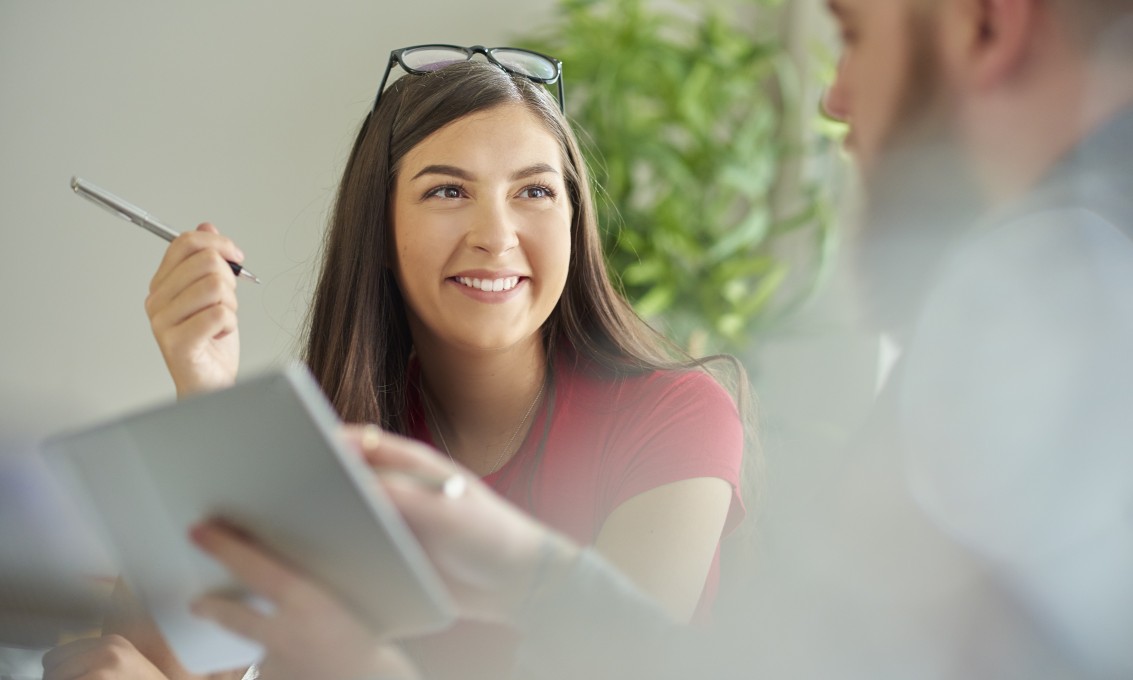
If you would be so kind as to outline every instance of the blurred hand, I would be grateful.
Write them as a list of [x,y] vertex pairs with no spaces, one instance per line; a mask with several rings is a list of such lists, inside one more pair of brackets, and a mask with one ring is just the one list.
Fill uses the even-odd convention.
[[234,383],[239,361],[239,340],[237,326],[236,278],[227,261],[241,262],[245,257],[231,240],[220,235],[212,224],[203,223],[194,231],[183,233],[172,242],[151,282],[145,306],[153,332],[176,387],[178,396],[230,386]]
[[120,579],[116,584],[102,628],[103,636],[113,635],[122,637],[162,673],[161,677],[171,680],[241,680],[247,669],[235,669],[225,672],[214,672],[206,677],[191,673],[182,665],[141,603],[126,587]]
[[195,544],[222,564],[252,591],[272,604],[274,610],[268,615],[245,603],[219,596],[206,596],[194,602],[193,613],[214,621],[233,632],[264,645],[266,655],[258,667],[263,680],[354,680],[367,677],[380,677],[384,680],[415,680],[420,677],[412,664],[397,648],[381,638],[332,595],[265,552],[250,539],[216,522],[208,522],[193,528],[192,537]]
[[56,647],[45,654],[42,661],[44,669],[43,680],[167,680],[165,676],[136,649],[128,640],[118,635],[107,635],[102,637],[79,639]]
[[[378,475],[387,494],[404,517],[442,577],[463,616],[482,620],[511,622],[539,574],[571,564],[579,549],[566,539],[527,515],[487,487],[479,478],[436,451],[419,442],[382,431],[373,426],[347,428],[346,437],[357,445]],[[465,476],[466,490],[459,497],[449,498],[420,479],[442,480],[457,474]]]

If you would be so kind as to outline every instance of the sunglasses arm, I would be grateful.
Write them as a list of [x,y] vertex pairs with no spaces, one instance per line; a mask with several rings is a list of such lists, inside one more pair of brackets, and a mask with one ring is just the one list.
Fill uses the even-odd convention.
[[375,110],[384,90],[393,66],[397,61],[397,57],[395,53],[391,53],[391,55],[375,97],[371,113],[371,116]]

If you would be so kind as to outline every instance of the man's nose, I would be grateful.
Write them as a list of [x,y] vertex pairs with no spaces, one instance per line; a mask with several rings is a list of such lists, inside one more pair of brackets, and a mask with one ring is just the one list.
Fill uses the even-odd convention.
[[822,113],[829,118],[844,123],[849,123],[851,114],[850,107],[850,97],[846,86],[845,73],[846,57],[842,56],[839,60],[834,81],[822,97],[821,104]]

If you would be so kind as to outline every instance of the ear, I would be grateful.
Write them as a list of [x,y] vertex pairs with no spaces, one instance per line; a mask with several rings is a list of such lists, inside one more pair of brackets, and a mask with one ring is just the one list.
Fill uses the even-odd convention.
[[972,84],[981,89],[995,86],[1013,74],[1024,60],[1030,46],[1036,24],[1037,4],[1040,0],[975,0],[971,20],[975,22],[973,26],[970,62]]

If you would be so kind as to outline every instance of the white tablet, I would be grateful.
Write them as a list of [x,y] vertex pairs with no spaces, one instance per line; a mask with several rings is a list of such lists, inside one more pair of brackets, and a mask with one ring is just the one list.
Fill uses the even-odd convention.
[[220,517],[249,532],[265,546],[317,580],[378,629],[394,637],[439,629],[453,621],[454,609],[439,578],[397,510],[388,501],[362,458],[339,440],[339,419],[306,368],[298,365],[251,379],[226,390],[199,395],[45,442],[45,454],[52,467],[100,525],[128,587],[141,599],[181,662],[192,672],[206,673],[253,664],[260,657],[260,647],[190,613],[188,603],[206,591],[238,588],[227,572],[193,546],[187,537],[190,526],[207,517]]

